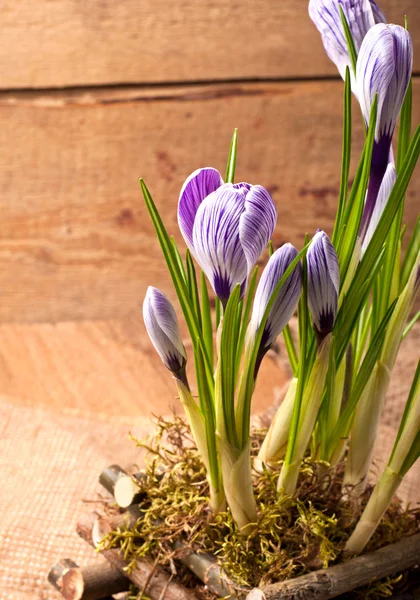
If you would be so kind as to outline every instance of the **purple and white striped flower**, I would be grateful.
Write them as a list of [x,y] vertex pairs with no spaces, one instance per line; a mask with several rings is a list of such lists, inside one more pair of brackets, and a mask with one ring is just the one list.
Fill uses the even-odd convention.
[[[340,5],[345,15],[358,53],[363,40],[368,31],[377,23],[385,23],[386,19],[374,0],[309,0],[309,15],[320,33],[327,54],[337,68],[342,78],[344,79],[347,65],[351,69],[351,62],[339,11]],[[354,79],[351,84],[354,86]]]
[[168,299],[161,291],[149,285],[143,304],[143,318],[149,336],[156,350],[160,356],[164,364],[170,371],[188,387],[185,376],[186,354],[184,346],[181,339],[177,317],[174,308]]
[[369,123],[371,108],[375,95],[378,95],[378,105],[376,129],[367,197],[361,225],[361,237],[365,235],[375,207],[380,187],[390,160],[390,155],[392,138],[410,80],[412,70],[413,54],[411,36],[402,26],[378,24],[370,29],[361,46],[357,62],[356,76],[359,101],[365,122]]
[[320,230],[316,233],[308,250],[307,255],[308,279],[308,303],[312,316],[314,329],[318,336],[321,340],[332,331],[337,313],[340,280],[339,265],[336,251],[325,231]]
[[361,257],[363,256],[370,242],[378,224],[395,183],[397,174],[393,163],[389,163],[381,184],[371,218],[362,242],[361,251]]
[[[296,308],[302,289],[302,265],[298,263],[283,285],[274,302],[267,319],[262,337],[259,354],[263,357],[266,352],[271,348],[277,337],[290,320]],[[271,296],[280,280],[291,263],[296,257],[298,252],[292,244],[287,243],[274,252],[270,258],[263,272],[256,291],[249,329],[249,335],[255,335],[259,327]]]
[[277,217],[276,209],[270,194],[260,185],[253,186],[247,183],[224,184],[220,174],[214,169],[201,169],[193,173],[184,185],[180,196],[178,208],[178,222],[184,238],[192,254],[208,278],[216,294],[225,305],[234,287],[238,284],[245,290],[247,280],[261,253],[267,245],[273,233]]

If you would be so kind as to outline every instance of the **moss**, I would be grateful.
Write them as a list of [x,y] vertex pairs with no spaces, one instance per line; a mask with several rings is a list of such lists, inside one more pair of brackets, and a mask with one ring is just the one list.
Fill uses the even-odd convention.
[[[146,466],[141,484],[145,493],[139,507],[143,515],[132,529],[120,529],[107,536],[103,544],[107,547],[120,547],[132,569],[137,559],[147,557],[176,573],[182,582],[197,589],[197,579],[177,561],[189,551],[214,553],[227,576],[239,585],[257,586],[297,576],[322,567],[327,567],[337,561],[360,513],[341,501],[342,465],[330,470],[325,464],[307,459],[302,468],[296,499],[282,501],[278,499],[276,488],[278,473],[266,471],[255,480],[255,491],[259,512],[259,520],[251,534],[246,538],[239,536],[229,510],[214,515],[208,508],[208,486],[204,469],[185,422],[179,417],[170,422],[158,419],[156,434],[148,440],[135,440],[136,444],[146,450]],[[420,511],[404,510],[397,500],[390,507],[366,550],[373,550],[419,530]],[[399,578],[374,583],[357,597],[377,598],[389,595]],[[256,455],[266,431],[254,430],[252,434],[252,453]],[[362,510],[371,492],[370,487],[362,498]],[[183,547],[174,549],[174,542],[182,539]]]

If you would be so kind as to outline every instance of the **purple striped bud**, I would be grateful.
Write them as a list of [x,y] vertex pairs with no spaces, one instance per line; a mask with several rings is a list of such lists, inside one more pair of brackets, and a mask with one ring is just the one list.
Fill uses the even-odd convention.
[[361,251],[361,258],[366,250],[376,229],[390,195],[390,194],[395,183],[397,174],[393,163],[389,163],[381,184],[377,198],[371,218],[362,242]]
[[[269,193],[261,186],[252,186],[248,183],[228,184],[219,185],[218,172],[210,169],[204,169],[195,172],[187,181],[181,194],[178,210],[178,221],[185,240],[191,252],[208,278],[216,294],[225,305],[234,287],[239,283],[245,291],[247,279],[262,252],[267,245],[274,231],[277,215],[274,203]],[[202,197],[212,186],[217,188],[204,197]]]
[[375,207],[380,187],[390,159],[391,141],[409,83],[411,75],[413,58],[412,43],[410,35],[403,27],[395,25],[376,24],[367,34],[362,44],[358,57],[356,74],[357,82],[358,96],[365,123],[369,122],[371,107],[376,93],[378,97],[377,118],[369,184],[366,202],[361,225],[361,237],[364,237]]
[[373,0],[309,0],[309,15],[320,33],[327,54],[337,68],[342,78],[344,79],[347,65],[351,69],[351,61],[343,28],[339,8],[341,7],[346,17],[357,52],[360,48],[363,40],[368,31],[377,23],[386,23],[385,17]]
[[143,304],[143,317],[146,328],[153,345],[160,356],[164,364],[175,376],[187,385],[185,376],[186,354],[184,346],[181,339],[178,322],[174,308],[168,299],[161,291],[156,288],[149,286]]
[[[302,283],[302,273],[301,264],[299,263],[284,283],[272,306],[265,325],[261,342],[260,353],[265,354],[274,343],[277,337],[290,320],[296,308],[301,293]],[[272,293],[287,269],[298,253],[295,247],[288,242],[272,254],[263,272],[256,291],[249,331],[255,333],[259,327]]]
[[338,259],[335,249],[326,233],[320,230],[316,233],[308,250],[307,255],[308,279],[308,304],[312,315],[313,325],[319,339],[322,339],[332,331],[337,313],[340,278]]
[[411,36],[406,29],[398,25],[377,24],[370,29],[362,43],[358,57],[356,73],[359,100],[366,124],[369,123],[370,113],[375,94],[378,94],[378,113],[375,134],[375,141],[378,142],[385,137],[391,140],[411,77],[413,58],[413,53]]

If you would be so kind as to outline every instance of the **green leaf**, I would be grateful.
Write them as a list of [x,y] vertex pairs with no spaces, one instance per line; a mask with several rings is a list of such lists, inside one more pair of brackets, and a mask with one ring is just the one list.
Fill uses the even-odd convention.
[[237,147],[238,131],[236,127],[231,141],[230,149],[227,166],[225,178],[225,183],[234,183],[234,180],[236,165]]
[[348,292],[345,296],[338,312],[334,330],[336,337],[336,350],[337,354],[336,358],[338,364],[342,359],[350,341],[352,334],[356,326],[361,313],[365,306],[370,292],[380,269],[382,266],[385,254],[384,248],[380,253],[367,276],[363,279],[363,283],[359,282],[358,271],[357,271]]
[[201,341],[198,337],[196,343],[196,350],[195,355],[196,359],[197,379],[197,383],[201,410],[203,414],[205,423],[207,444],[210,467],[210,476],[213,485],[218,489],[220,475],[219,471],[217,453],[216,440],[215,433],[216,429],[215,422],[215,412],[212,389],[209,389],[206,373],[205,359]]
[[180,274],[182,275],[185,283],[187,284],[187,276],[186,274],[181,256],[175,240],[173,236],[170,236],[170,238],[174,253],[176,260],[177,261]]
[[235,373],[235,381],[236,381],[239,371],[241,361],[245,338],[250,316],[257,280],[258,270],[258,266],[256,266],[251,277],[249,284],[245,303],[245,307],[243,313],[242,322],[239,333],[236,356]]
[[213,372],[214,368],[213,353],[214,353],[213,342],[213,334],[211,313],[211,309],[207,285],[205,276],[203,272],[201,272],[201,294],[202,316],[202,324],[203,338],[206,349],[206,353],[209,357],[211,370]]
[[356,72],[357,54],[356,49],[350,28],[348,24],[347,19],[340,4],[339,5],[340,15],[346,40],[353,71],[356,76]]
[[417,388],[420,384],[420,361],[419,359],[417,366],[415,374],[412,383],[407,401],[404,410],[395,442],[388,464],[391,463],[394,456],[400,439],[403,433],[411,407],[415,398],[416,394]]
[[348,66],[346,69],[344,95],[344,109],[343,130],[342,153],[340,188],[338,207],[332,238],[333,245],[336,246],[340,237],[342,228],[342,221],[348,190],[349,175],[351,154],[352,123],[351,96],[351,87],[350,72]]
[[411,320],[406,327],[403,332],[402,336],[402,340],[406,337],[411,330],[419,319],[420,319],[420,309]]
[[398,145],[396,168],[397,172],[399,172],[402,165],[408,149],[411,135],[412,113],[412,80],[410,80],[401,110],[399,126]]
[[296,377],[298,372],[299,364],[299,360],[290,328],[288,323],[283,330],[283,336],[290,364],[294,377]]
[[217,332],[217,330],[219,326],[222,314],[223,309],[222,306],[220,299],[216,296],[215,301],[215,328]]
[[354,198],[354,202],[350,203],[350,198],[347,208],[352,210],[346,210],[345,222],[346,228],[339,252],[340,266],[340,271],[343,284],[347,273],[358,235],[363,212],[370,174],[373,147],[377,113],[377,94],[375,96],[371,109],[368,132],[363,153],[363,166],[361,174],[360,183]]
[[280,292],[282,287],[289,277],[302,257],[306,255],[309,244],[308,242],[290,264],[279,281],[272,293],[269,300],[254,340],[251,346],[247,348],[244,368],[242,374],[239,391],[237,409],[237,418],[238,426],[242,431],[242,435],[238,436],[244,444],[249,437],[250,423],[250,411],[251,401],[255,383],[254,379],[255,367],[263,333],[268,316],[277,296]]
[[404,477],[408,471],[418,459],[420,456],[420,431],[419,431],[413,443],[401,468],[400,473],[400,477]]
[[[310,322],[307,297],[307,283],[308,279],[306,253],[304,254],[302,262],[302,293],[299,302],[298,314],[299,328],[299,351],[300,359],[299,364],[298,381],[293,409],[289,438],[285,458],[285,465],[292,463],[299,425],[303,394],[307,377],[309,371],[307,363],[308,327]],[[305,242],[308,240],[306,236]],[[308,243],[305,247],[309,247]]]
[[386,333],[386,329],[393,312],[396,302],[395,300],[388,310],[370,343],[362,364],[358,372],[348,400],[333,431],[328,444],[330,456],[333,454],[341,439],[345,438],[349,434],[357,404],[364,389],[372,373],[373,368],[380,355]]
[[202,328],[201,310],[196,275],[196,271],[189,251],[187,248],[186,254],[187,276],[188,288],[193,307],[196,315],[198,325],[201,330]]
[[221,370],[221,382],[222,404],[224,423],[227,439],[234,447],[239,448],[238,436],[236,431],[234,399],[235,399],[235,361],[237,337],[235,340],[235,333],[237,330],[237,317],[241,291],[239,283],[229,297],[223,319],[220,346],[220,353],[218,357],[219,364],[218,366]]
[[400,292],[404,288],[409,278],[411,272],[418,257],[420,253],[420,213],[417,218],[416,224],[413,232],[410,238],[406,251],[401,270],[400,277]]
[[[187,286],[182,273],[172,244],[148,189],[144,181],[140,178],[140,183],[144,199],[162,249],[163,254],[174,285],[194,346],[196,345],[196,340],[199,339],[205,351],[205,345],[200,326],[197,320],[193,305],[190,300]],[[210,387],[212,387],[213,377],[209,358],[205,352],[205,360],[207,377]]]

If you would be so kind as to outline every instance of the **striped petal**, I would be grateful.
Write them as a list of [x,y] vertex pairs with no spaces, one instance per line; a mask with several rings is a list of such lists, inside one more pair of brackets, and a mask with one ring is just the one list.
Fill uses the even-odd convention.
[[[261,343],[261,351],[265,352],[272,346],[276,338],[290,320],[296,308],[302,288],[301,264],[299,263],[283,285],[270,311],[264,330]],[[267,305],[274,290],[290,264],[296,257],[298,253],[293,244],[287,243],[277,250],[270,258],[263,272],[256,291],[251,320],[250,331],[256,333],[266,309]]]
[[193,229],[193,244],[197,261],[209,280],[216,294],[225,305],[235,285],[244,283],[247,277],[247,260],[239,238],[239,227],[241,216],[245,209],[245,204],[247,188],[239,185],[225,184],[209,195],[200,205],[197,211]]
[[240,220],[239,229],[239,233],[240,241],[244,251],[247,263],[248,275],[252,270],[262,252],[267,246],[271,238],[274,231],[277,219],[277,212],[273,201],[267,190],[261,186],[257,185],[255,186],[250,186],[246,195],[245,208]]
[[326,233],[322,231],[318,231],[314,237],[307,253],[308,279],[308,303],[312,316],[314,328],[318,335],[323,338],[332,331],[334,324],[337,312],[340,278],[338,259],[335,249]]
[[176,375],[183,371],[186,363],[186,353],[181,339],[178,322],[174,308],[166,296],[156,288],[149,286],[143,304],[143,317],[146,328],[150,338],[155,348],[166,367]]
[[361,250],[361,255],[362,257],[367,248],[375,231],[387,202],[393,187],[395,183],[397,174],[393,163],[389,163],[381,184],[371,218],[370,219],[366,232],[363,239]]
[[219,172],[213,168],[202,168],[195,171],[187,178],[181,189],[178,206],[178,222],[181,232],[188,247],[194,252],[193,245],[192,232],[195,218],[198,208],[203,200],[223,184],[223,180]]
[[378,115],[375,134],[376,143],[383,137],[391,140],[411,76],[413,58],[411,37],[407,30],[400,26],[394,25],[377,24],[369,30],[361,46],[357,62],[356,76],[357,82],[358,96],[365,122],[369,122],[371,106],[376,93],[378,97]]
[[328,56],[334,63],[343,79],[345,75],[346,66],[352,67],[342,24],[339,7],[342,8],[350,28],[357,53],[368,30],[379,22],[386,22],[385,17],[373,0],[309,0],[309,15],[321,34],[323,43]]

